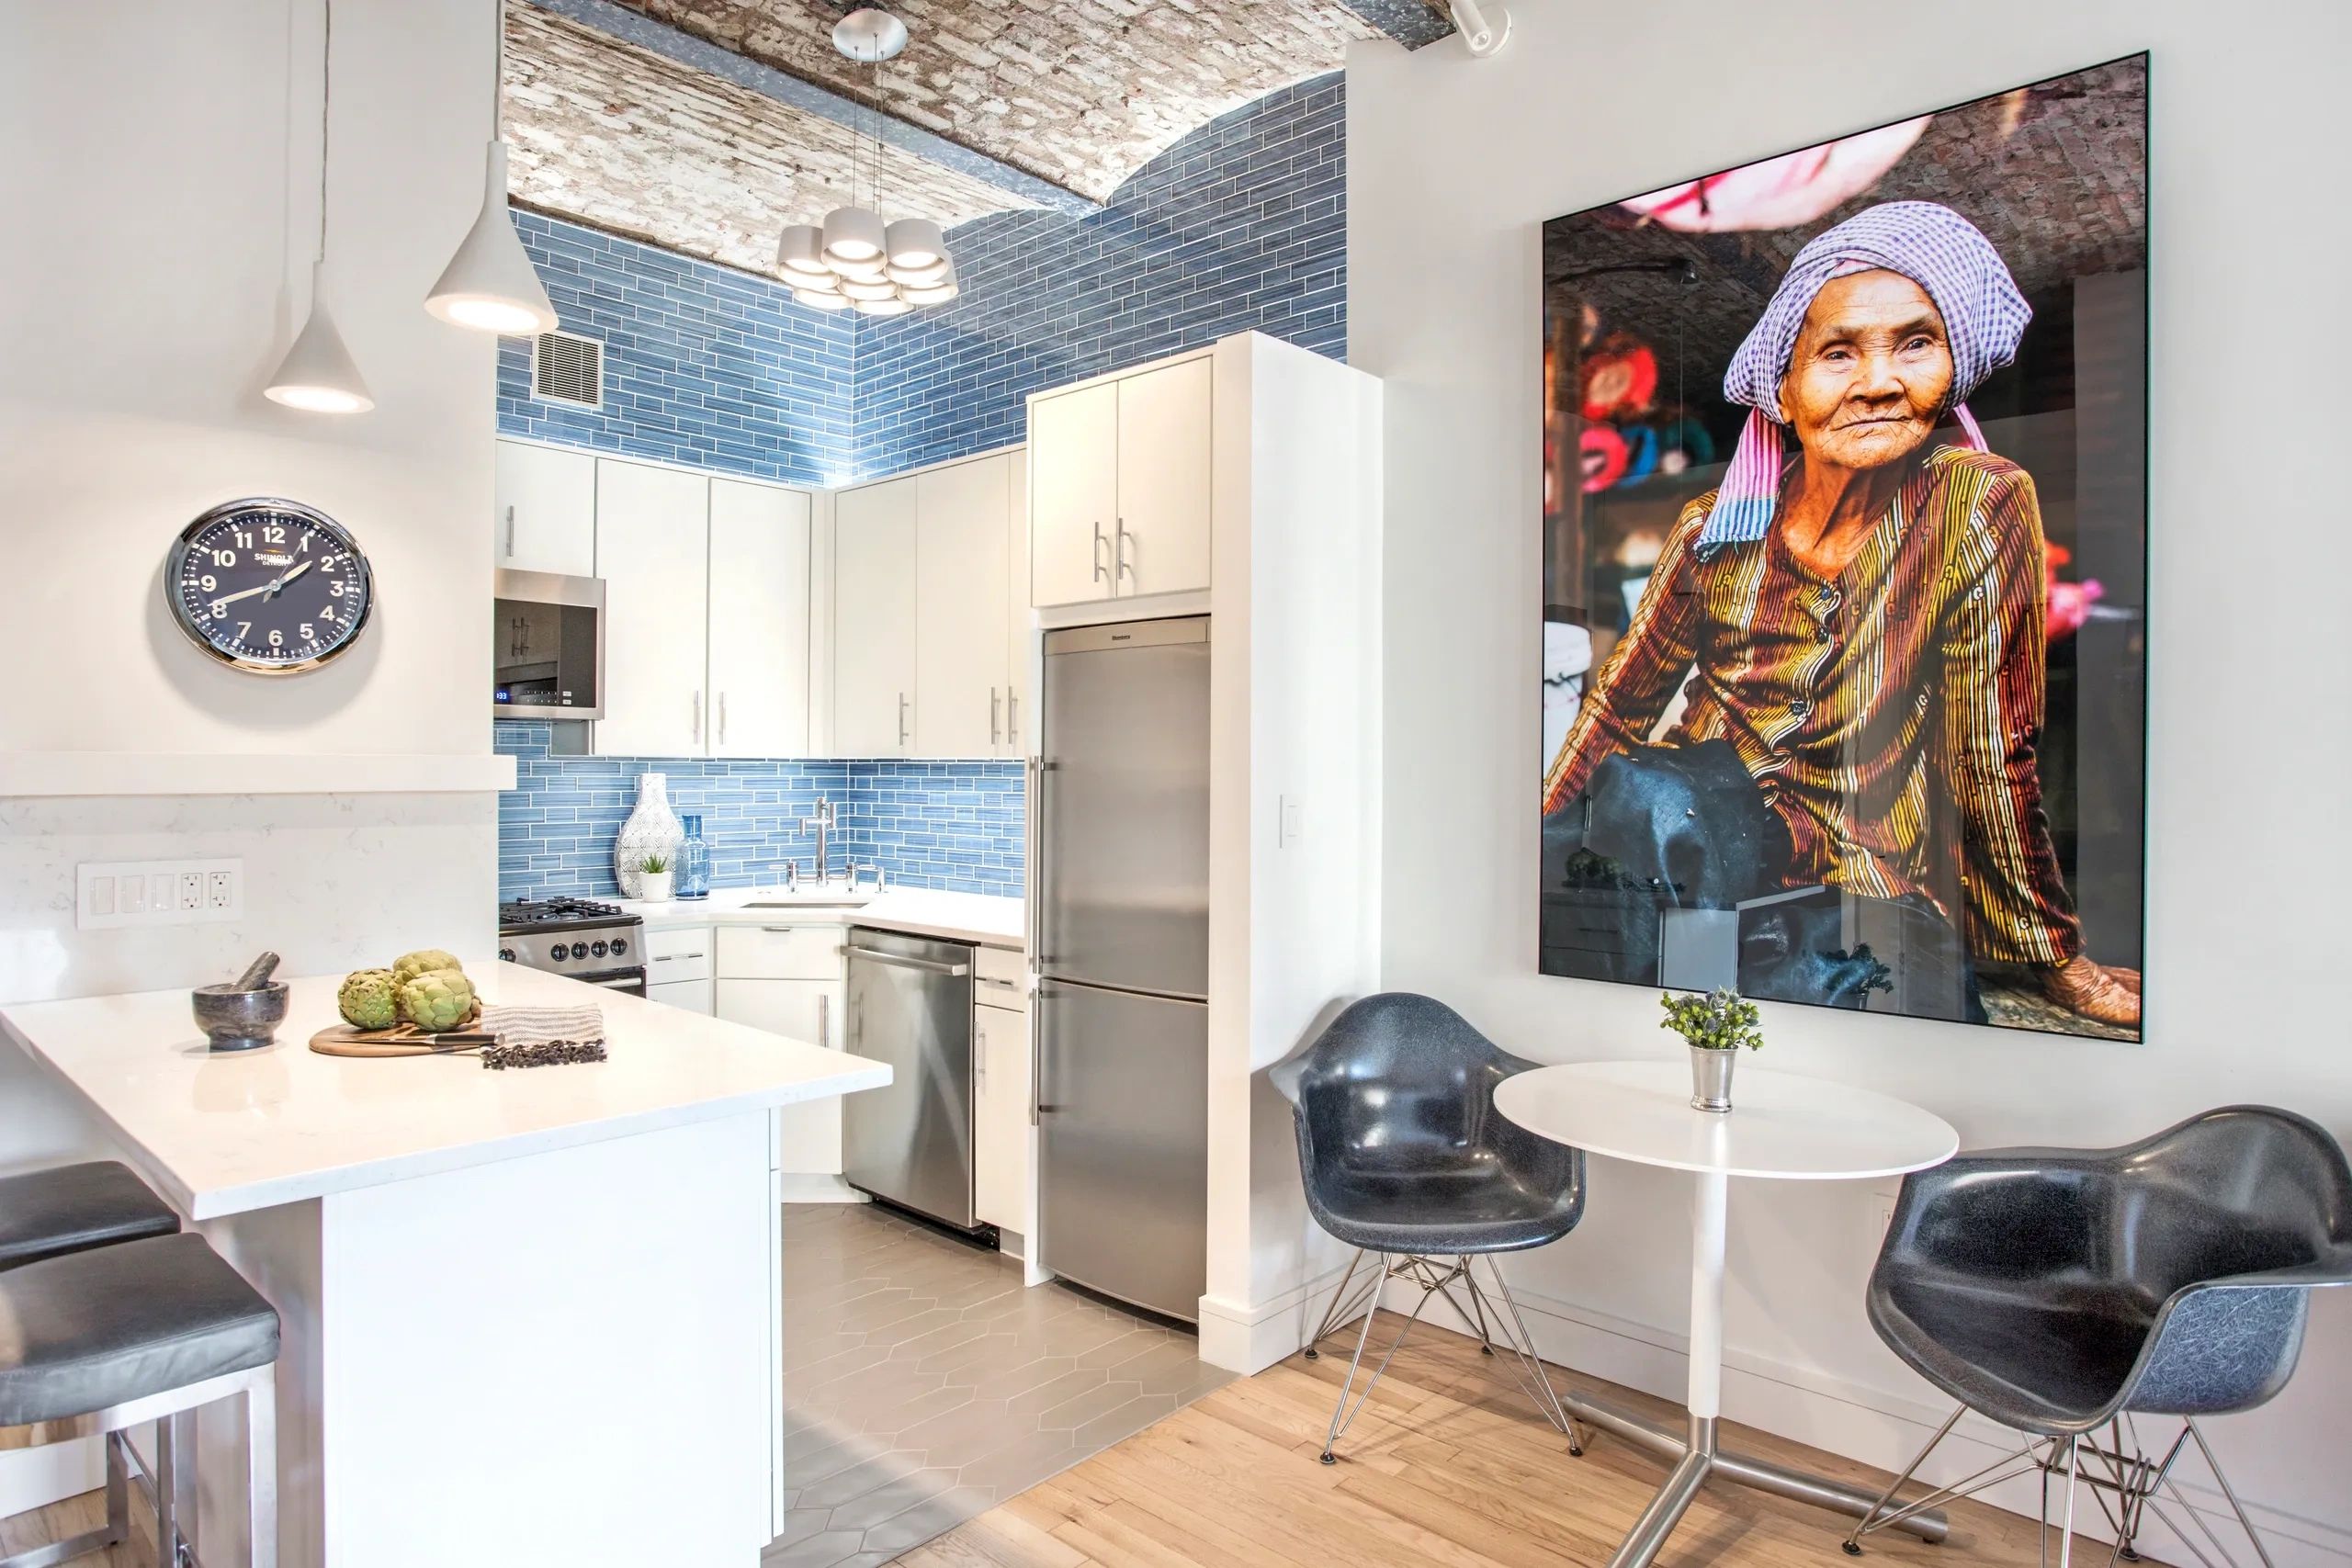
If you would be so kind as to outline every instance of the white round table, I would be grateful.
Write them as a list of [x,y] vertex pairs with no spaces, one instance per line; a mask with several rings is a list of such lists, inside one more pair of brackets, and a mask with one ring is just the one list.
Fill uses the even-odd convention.
[[[1651,1562],[1709,1474],[1867,1517],[1875,1497],[1843,1483],[1717,1449],[1723,1343],[1723,1291],[1729,1179],[1838,1180],[1892,1177],[1940,1164],[1957,1152],[1958,1134],[1942,1119],[1900,1100],[1833,1081],[1739,1066],[1728,1115],[1693,1110],[1690,1066],[1680,1059],[1569,1064],[1538,1068],[1508,1078],[1495,1092],[1495,1106],[1509,1121],[1542,1136],[1596,1156],[1694,1172],[1687,1435],[1681,1436],[1608,1402],[1563,1397],[1575,1415],[1677,1460],[1673,1471],[1611,1562],[1611,1568],[1638,1568]],[[1939,1540],[1947,1529],[1940,1514],[1921,1513],[1905,1521],[1925,1539]]]

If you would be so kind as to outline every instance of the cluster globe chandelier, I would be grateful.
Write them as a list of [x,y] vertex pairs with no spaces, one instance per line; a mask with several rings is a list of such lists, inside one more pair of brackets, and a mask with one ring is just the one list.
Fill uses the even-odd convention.
[[[851,204],[833,209],[820,224],[797,223],[784,229],[776,261],[797,301],[820,310],[853,309],[870,317],[891,317],[955,299],[959,291],[955,267],[937,221],[911,217],[886,222],[880,212],[881,140],[875,136],[871,208],[855,206],[855,178],[852,179]],[[869,7],[853,11],[834,27],[831,39],[837,50],[851,60],[872,65],[897,56],[908,42],[905,24],[888,12]]]

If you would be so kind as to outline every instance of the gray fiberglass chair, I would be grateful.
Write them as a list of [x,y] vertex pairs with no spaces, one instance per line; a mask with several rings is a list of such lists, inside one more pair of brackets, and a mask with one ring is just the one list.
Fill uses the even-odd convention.
[[[1333,1463],[1333,1449],[1433,1295],[1442,1293],[1480,1335],[1483,1351],[1491,1356],[1498,1328],[1518,1359],[1515,1375],[1545,1416],[1581,1451],[1581,1433],[1556,1395],[1493,1257],[1556,1241],[1579,1222],[1586,1194],[1582,1152],[1528,1134],[1493,1110],[1494,1089],[1505,1078],[1535,1065],[1505,1054],[1452,1010],[1425,996],[1386,992],[1348,1006],[1317,1039],[1270,1070],[1271,1080],[1293,1105],[1306,1204],[1322,1229],[1357,1249],[1306,1354],[1316,1358],[1317,1343],[1360,1311],[1363,1320],[1321,1458]],[[1418,1284],[1421,1298],[1363,1391],[1350,1403],[1381,1287],[1391,1277]],[[1470,1264],[1482,1256],[1509,1319],[1494,1311]],[[1358,1280],[1368,1253],[1379,1260]]]
[[[2149,1510],[2185,1541],[2198,1529],[2227,1562],[2232,1556],[2179,1492],[2171,1468],[2193,1440],[2263,1562],[2271,1561],[2195,1423],[2198,1416],[2246,1410],[2271,1399],[2288,1381],[2299,1357],[2312,1289],[2352,1282],[2352,1170],[2336,1141],[2310,1120],[2278,1109],[2242,1105],[2209,1111],[2131,1145],[2109,1150],[2018,1149],[1969,1154],[1905,1179],[1868,1292],[1869,1315],[1883,1340],[1960,1405],[1844,1544],[1856,1554],[1862,1536],[1919,1508],[2040,1470],[2047,1518],[2050,1481],[2065,1478],[2061,1564],[2070,1557],[2076,1482],[2091,1488],[2116,1536],[2115,1555],[2133,1557],[2132,1544]],[[1897,1506],[1894,1495],[1967,1409],[2026,1435],[2025,1447],[1962,1482]],[[2181,1417],[2183,1429],[2159,1452],[2141,1447],[2133,1416]],[[2157,1500],[2165,1494],[2180,1507],[2177,1519]]]

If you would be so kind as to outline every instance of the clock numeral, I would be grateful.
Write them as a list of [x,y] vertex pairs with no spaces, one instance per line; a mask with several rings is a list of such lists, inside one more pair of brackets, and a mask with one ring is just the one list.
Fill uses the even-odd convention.
[[266,542],[274,545],[284,544],[287,532],[282,525],[270,525],[264,527],[263,534]]
[[299,540],[297,546],[298,552],[307,553],[311,549],[312,536],[310,532],[305,531]]
[[337,613],[334,605],[330,604],[322,608],[320,615],[322,619],[332,621],[337,618]]
[[346,583],[342,579],[332,579],[329,585],[331,596],[338,598],[343,597],[346,592]]
[[238,625],[238,640],[242,643],[250,634],[252,623],[248,621],[240,621]]
[[284,636],[282,629],[272,628],[267,635],[268,644],[274,649],[283,647]]
[[254,544],[254,536],[250,530],[237,529],[232,531],[236,545],[243,548],[252,548]]
[[221,568],[232,567],[236,564],[237,557],[233,549],[214,548],[211,552],[214,566]]
[[218,585],[217,580],[212,574],[205,574],[198,578],[198,585],[203,592],[209,592],[216,589]]
[[215,619],[225,618],[226,613],[225,603],[216,602],[210,605],[210,614]]
[[299,636],[303,641],[308,642],[315,639],[316,635],[312,623],[305,622],[299,625]]

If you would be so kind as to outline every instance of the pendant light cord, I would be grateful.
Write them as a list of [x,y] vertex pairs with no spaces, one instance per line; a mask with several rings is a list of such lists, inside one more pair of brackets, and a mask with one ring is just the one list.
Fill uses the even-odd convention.
[[323,0],[321,135],[320,206],[314,265],[322,265],[325,252],[328,219],[328,176],[331,149],[331,118],[333,0]]
[[504,0],[497,0],[492,8],[495,33],[493,55],[492,130],[492,141],[503,141],[503,100],[505,18],[506,9]]

